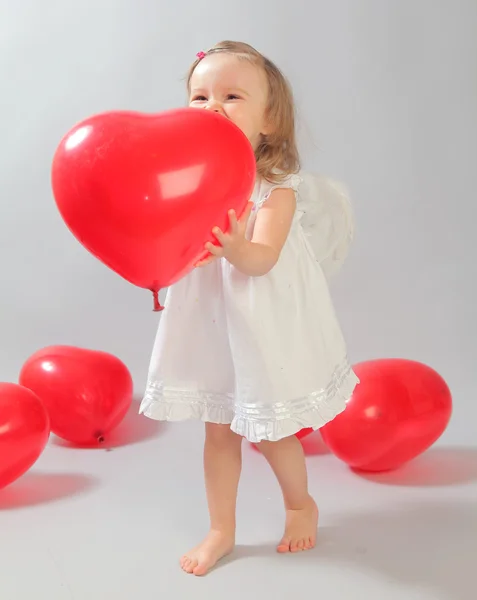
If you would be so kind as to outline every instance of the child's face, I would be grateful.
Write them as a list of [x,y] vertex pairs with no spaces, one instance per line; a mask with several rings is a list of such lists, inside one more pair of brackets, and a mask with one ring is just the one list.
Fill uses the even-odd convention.
[[205,57],[197,66],[190,81],[190,96],[189,103],[191,107],[203,108],[215,111],[229,119],[243,131],[255,150],[260,142],[262,135],[268,133],[266,123],[267,91],[267,84],[266,77],[262,70],[246,60],[241,60],[230,54],[221,53]]

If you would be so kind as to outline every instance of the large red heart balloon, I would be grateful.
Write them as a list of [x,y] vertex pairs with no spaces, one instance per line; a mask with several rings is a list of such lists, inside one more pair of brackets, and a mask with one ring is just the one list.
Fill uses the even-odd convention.
[[12,383],[0,383],[0,488],[11,483],[22,475],[34,464],[41,454],[49,438],[50,426],[47,410],[39,398],[30,390]]
[[245,135],[230,121],[221,115],[205,110],[184,108],[153,115],[123,111],[103,113],[82,121],[65,136],[57,148],[52,165],[52,188],[58,208],[66,224],[81,243],[96,257],[131,283],[153,291],[158,309],[157,291],[173,283],[190,271],[198,260],[204,257],[204,243],[216,241],[210,230],[216,225],[225,231],[228,227],[228,209],[234,209],[240,215],[244,210],[254,188],[256,169],[254,152]]
[[361,380],[345,410],[321,429],[323,440],[333,453],[351,467],[365,471],[382,471],[395,469],[425,451],[442,435],[449,421],[452,410],[452,400],[450,391],[446,383],[439,374],[429,367],[418,362],[402,359],[384,359],[360,363],[353,368]]
[[52,432],[62,438],[77,444],[92,444],[105,441],[107,436],[124,418],[132,402],[133,384],[131,376],[125,365],[116,357],[108,353],[66,346],[51,346],[38,351],[27,360],[20,373],[20,384],[34,391],[44,403],[50,416]]

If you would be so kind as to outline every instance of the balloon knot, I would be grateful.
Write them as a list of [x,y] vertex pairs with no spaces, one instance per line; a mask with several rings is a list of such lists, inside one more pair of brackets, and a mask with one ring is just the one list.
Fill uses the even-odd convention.
[[159,291],[157,290],[153,290],[154,307],[153,310],[155,312],[159,312],[163,310],[164,308],[165,307],[161,306],[159,299]]

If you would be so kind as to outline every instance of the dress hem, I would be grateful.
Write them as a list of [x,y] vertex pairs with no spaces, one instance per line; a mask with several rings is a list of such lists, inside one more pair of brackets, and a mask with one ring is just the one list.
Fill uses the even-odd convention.
[[[149,384],[139,411],[147,417],[156,420],[174,422],[189,420],[196,420],[219,424],[229,424],[233,431],[253,443],[264,441],[276,441],[295,434],[305,428],[319,429],[343,412],[359,380],[347,362],[341,369],[337,370],[329,386],[288,403],[280,403],[275,410],[269,410],[269,414],[258,417],[245,407],[234,405],[234,397],[230,394],[213,394],[199,391],[175,389]],[[281,408],[284,404],[291,408],[286,414],[282,413]]]

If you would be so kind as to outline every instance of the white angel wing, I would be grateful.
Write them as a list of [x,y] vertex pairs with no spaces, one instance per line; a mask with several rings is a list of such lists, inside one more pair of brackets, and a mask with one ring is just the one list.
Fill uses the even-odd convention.
[[328,281],[341,268],[347,256],[354,233],[354,220],[351,206],[346,188],[342,184],[322,176],[301,172],[302,181],[298,189],[297,202],[297,208],[302,214],[300,221],[317,261],[319,262]]

